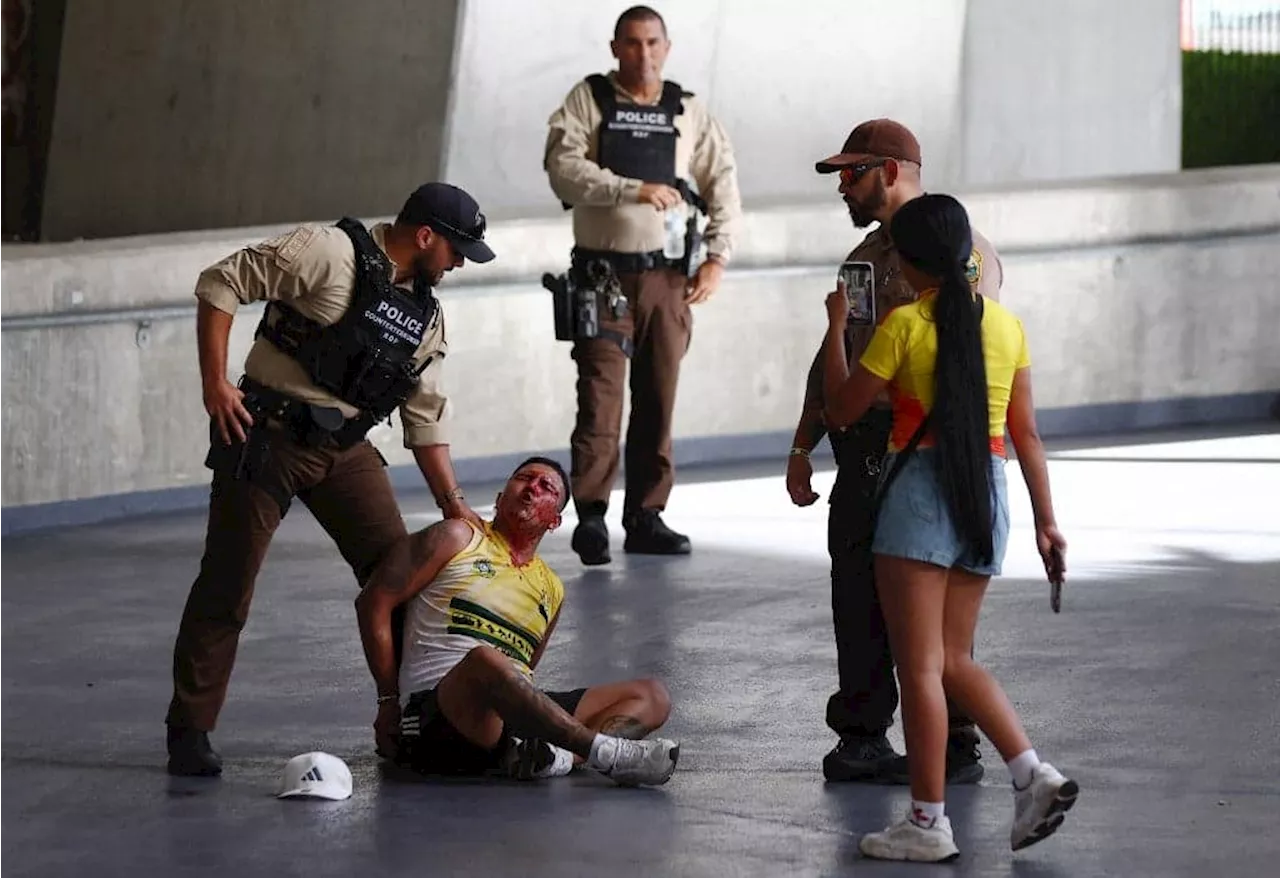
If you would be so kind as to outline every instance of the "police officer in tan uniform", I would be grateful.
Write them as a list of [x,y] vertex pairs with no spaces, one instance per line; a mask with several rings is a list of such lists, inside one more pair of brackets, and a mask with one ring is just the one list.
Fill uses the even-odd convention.
[[[178,775],[215,776],[222,762],[207,740],[222,705],[259,569],[275,531],[295,498],[301,500],[333,539],[362,586],[390,545],[408,536],[380,454],[364,437],[370,427],[399,410],[405,440],[445,516],[477,520],[456,483],[444,424],[450,407],[440,379],[447,347],[444,317],[432,290],[446,273],[468,261],[487,262],[495,256],[483,239],[486,221],[474,199],[459,188],[430,182],[411,193],[394,222],[367,228],[351,218],[332,226],[309,225],[235,253],[203,271],[196,284],[199,359],[212,439],[206,464],[213,472],[205,552],[182,617],[173,657],[174,690],[167,717],[168,771]],[[227,341],[238,306],[260,301],[267,303],[238,387],[227,380]]]
[[[691,340],[692,306],[707,300],[717,289],[731,254],[733,230],[741,212],[734,157],[726,133],[699,99],[660,76],[670,46],[662,17],[650,7],[636,6],[619,16],[611,46],[619,70],[580,81],[550,118],[544,165],[553,191],[573,211],[574,271],[586,265],[606,266],[616,285],[617,308],[601,308],[598,335],[575,338],[572,355],[577,365],[578,414],[571,439],[572,482],[579,520],[571,544],[586,565],[611,561],[604,515],[617,472],[627,358],[631,356],[631,414],[626,439],[624,523],[626,552],[681,555],[690,551],[689,538],[668,528],[661,517],[673,485],[672,420],[680,363]],[[706,258],[696,270],[686,261],[696,247],[685,235],[699,208],[706,210]]]
[[[830,498],[828,546],[831,559],[832,603],[837,650],[839,689],[828,701],[825,720],[841,739],[822,764],[828,781],[908,782],[905,759],[894,752],[886,737],[898,700],[893,661],[875,586],[872,551],[873,503],[892,422],[888,398],[880,399],[861,420],[840,433],[828,433],[823,421],[822,352],[819,348],[808,376],[804,404],[788,460],[786,483],[792,502],[804,507],[816,501],[809,454],[826,434],[837,462],[837,476]],[[851,132],[840,152],[816,164],[818,173],[840,173],[839,190],[857,229],[878,223],[846,259],[872,263],[877,317],[881,321],[894,307],[914,300],[915,293],[899,272],[899,257],[886,230],[898,207],[921,194],[921,153],[917,139],[905,126],[885,118],[861,123]],[[976,783],[983,775],[974,723],[951,706],[951,729],[947,757],[947,776],[950,783]],[[969,265],[970,281],[979,293],[997,300],[1004,272],[992,244],[974,230],[974,249]],[[844,339],[850,362],[857,362],[874,333],[875,326],[851,325]]]

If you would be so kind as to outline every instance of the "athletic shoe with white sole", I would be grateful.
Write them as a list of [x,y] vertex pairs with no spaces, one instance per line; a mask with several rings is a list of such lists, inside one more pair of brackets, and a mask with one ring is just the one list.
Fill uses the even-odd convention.
[[679,756],[679,743],[661,738],[634,740],[609,737],[600,747],[599,757],[602,764],[609,765],[600,772],[622,786],[648,785],[653,786],[665,784],[673,775]]
[[503,765],[504,774],[512,778],[524,781],[564,776],[569,774],[574,766],[574,754],[540,739],[527,739],[513,738],[504,756]]
[[955,843],[949,817],[941,816],[929,827],[922,827],[908,817],[880,832],[869,833],[863,836],[859,843],[859,848],[864,856],[872,859],[934,863],[951,861],[959,857],[960,852]]
[[1031,781],[1025,789],[1019,790],[1015,788],[1015,812],[1011,835],[1011,847],[1016,851],[1030,846],[1052,835],[1062,823],[1066,812],[1074,805],[1079,792],[1078,784],[1073,780],[1066,778],[1050,764],[1042,762],[1034,769]]

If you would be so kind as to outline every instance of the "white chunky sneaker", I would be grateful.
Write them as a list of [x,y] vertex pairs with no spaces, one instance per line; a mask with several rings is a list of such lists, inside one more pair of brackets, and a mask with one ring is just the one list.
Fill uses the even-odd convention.
[[569,774],[574,766],[574,754],[539,739],[525,739],[513,738],[504,758],[503,767],[506,775],[517,780],[532,780],[564,776]]
[[860,838],[859,847],[864,856],[874,859],[921,862],[946,862],[959,858],[960,852],[955,843],[949,817],[941,816],[928,829],[918,825],[908,817],[880,832],[869,833]]
[[600,746],[600,761],[610,767],[600,772],[622,786],[665,784],[673,775],[679,756],[679,743],[661,738],[638,740],[610,738]]
[[1023,790],[1014,789],[1015,812],[1011,835],[1011,847],[1016,851],[1030,846],[1052,835],[1062,823],[1066,812],[1073,806],[1079,792],[1078,784],[1073,780],[1067,779],[1050,764],[1042,762],[1034,769],[1032,779],[1028,786]]

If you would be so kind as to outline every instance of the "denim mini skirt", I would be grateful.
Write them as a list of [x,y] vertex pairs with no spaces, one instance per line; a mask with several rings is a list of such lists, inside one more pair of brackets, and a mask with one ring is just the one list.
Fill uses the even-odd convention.
[[[977,575],[995,576],[1000,574],[1007,547],[1010,523],[1005,458],[993,454],[991,460],[991,480],[993,492],[993,556],[990,563],[984,565],[962,542],[956,532],[935,471],[934,448],[917,449],[909,458],[882,499],[877,519],[872,551],[876,554],[906,558],[949,568],[958,567]],[[896,455],[890,455],[884,460],[882,481],[893,466]]]

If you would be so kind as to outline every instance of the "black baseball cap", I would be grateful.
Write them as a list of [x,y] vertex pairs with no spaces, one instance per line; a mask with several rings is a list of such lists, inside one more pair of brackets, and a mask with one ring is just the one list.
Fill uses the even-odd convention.
[[462,189],[446,183],[430,182],[418,187],[406,200],[396,219],[397,224],[424,225],[445,236],[462,257],[476,263],[485,263],[495,259],[495,254],[483,239],[486,228],[486,219],[474,198]]

